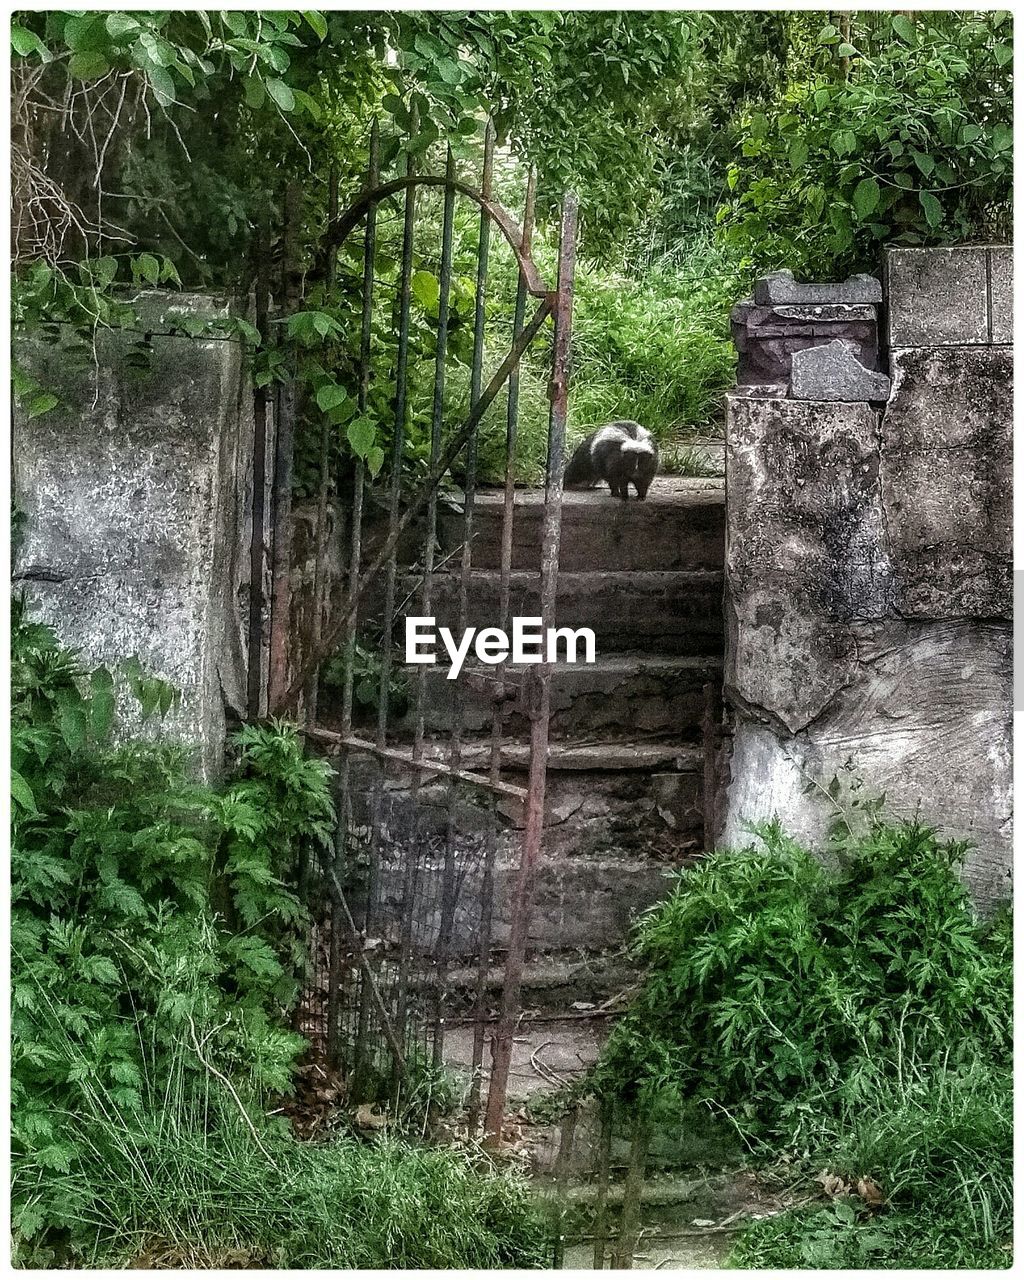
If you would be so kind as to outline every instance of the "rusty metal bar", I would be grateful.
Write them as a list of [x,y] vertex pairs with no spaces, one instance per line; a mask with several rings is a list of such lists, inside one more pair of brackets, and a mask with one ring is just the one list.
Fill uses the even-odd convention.
[[[500,1146],[511,1058],[514,1027],[520,1008],[522,979],[531,914],[533,887],[543,834],[546,773],[550,711],[550,667],[545,663],[538,667],[537,696],[531,719],[531,741],[528,802],[519,874],[517,880],[500,1015],[492,1042],[492,1066],[485,1117],[484,1144],[493,1149]],[[551,398],[540,588],[542,628],[554,627],[556,605],[561,515],[563,465],[567,412],[569,361],[578,215],[578,202],[574,193],[567,193],[563,203],[551,386]]]
[[[447,798],[447,816],[442,888],[442,902],[435,959],[438,978],[435,990],[433,1061],[440,1068],[443,1058],[447,988],[445,977],[449,963],[456,894],[455,877],[455,834],[457,826],[457,794],[454,782],[450,777]],[[458,632],[463,635],[467,629],[474,529],[478,431],[474,431],[466,444],[463,513],[463,534],[458,597]],[[490,218],[485,206],[481,208],[474,310],[474,334],[471,368],[470,410],[480,400],[485,343],[486,297],[490,243]],[[466,687],[457,682],[451,737],[451,758],[453,769],[458,770],[461,760],[466,704]],[[485,205],[491,198],[494,154],[494,128],[489,120],[486,128],[481,190]]]
[[717,834],[717,762],[719,747],[720,702],[714,682],[706,682],[703,688],[704,700],[702,726],[703,783],[702,787],[703,847],[704,852],[711,852],[715,845]]
[[[296,412],[296,391],[294,381],[278,387],[276,398],[275,428],[276,434],[273,486],[273,530],[270,647],[269,701],[272,706],[287,686],[289,629],[290,625],[291,494]],[[297,243],[299,192],[296,184],[290,182],[286,188],[284,210],[282,276],[283,314],[290,315],[297,297]]]
[[630,1149],[630,1158],[623,1193],[619,1234],[613,1254],[613,1267],[617,1269],[632,1269],[635,1252],[639,1235],[641,1198],[652,1126],[649,1114],[643,1110],[637,1113]]
[[[265,386],[254,388],[254,418],[252,527],[250,547],[250,586],[248,632],[247,715],[250,720],[257,720],[262,712],[263,694],[263,632],[265,599],[264,580],[267,552],[265,527],[267,490],[266,464],[268,391]],[[265,214],[258,221],[256,244],[255,319],[262,349],[266,350],[269,334],[268,314],[270,298],[268,226]]]
[[[313,613],[310,632],[310,650],[315,653],[320,650],[324,617],[328,518],[327,516],[330,481],[330,451],[331,437],[329,421],[325,413],[321,425],[319,448],[317,502],[315,522],[315,543],[316,547],[312,601]],[[311,673],[305,689],[304,700],[307,723],[315,723],[318,703],[319,670],[315,668]],[[328,213],[329,223],[337,219],[339,198],[338,170],[336,164],[331,164],[328,183]],[[327,284],[329,289],[335,284],[337,251],[336,245],[328,249]]]
[[[527,281],[528,292],[533,296],[550,300],[554,306],[554,294],[542,277],[532,259],[522,251],[523,233],[508,212],[501,205],[465,183],[456,181],[455,189],[458,193],[476,202],[499,228],[509,244]],[[328,228],[326,244],[341,244],[357,225],[366,211],[370,198],[369,193],[364,193]],[[418,186],[446,186],[447,178],[439,176],[410,174],[393,180],[379,187],[374,197],[378,202],[394,194]]]
[[566,1208],[569,1179],[579,1113],[579,1104],[571,1105],[564,1115],[560,1129],[560,1141],[554,1169],[555,1191],[555,1233],[552,1269],[559,1270],[564,1268]]
[[[416,216],[416,186],[406,185],[398,310],[398,344],[396,366],[393,435],[388,510],[389,537],[397,538],[400,515],[402,472],[408,397],[408,371],[411,321],[411,286]],[[387,744],[394,640],[393,633],[396,604],[397,561],[393,554],[387,562],[376,734],[376,746],[382,750]],[[366,902],[363,927],[367,937],[374,931],[379,890],[381,823],[384,792],[383,767],[375,784],[367,872]],[[361,986],[351,1090],[358,1101],[364,1090],[367,1067],[367,1039],[371,1008],[370,993],[365,983]],[[407,156],[407,177],[415,175],[415,156],[410,152]],[[416,136],[418,125],[414,112],[410,140]]]
[[[456,172],[454,156],[449,146],[446,161],[446,179],[442,225],[442,240],[439,279],[438,322],[436,342],[431,422],[430,469],[435,469],[441,456],[444,412],[444,396],[452,272]],[[408,990],[415,891],[417,849],[414,841],[406,851],[404,860],[397,1017],[400,1034],[405,1035],[408,1021]],[[420,615],[431,615],[434,582],[437,533],[437,487],[432,485],[428,498],[424,558],[424,570],[420,595]],[[413,759],[419,763],[422,755],[425,731],[426,668],[421,666],[417,672],[414,709],[414,732]],[[415,805],[420,783],[420,769],[414,776],[411,800]],[[392,1079],[392,1096],[397,1100],[398,1081]],[[458,773],[458,759],[452,759],[452,769]]]
[[351,620],[355,619],[362,595],[367,585],[394,554],[399,538],[427,501],[430,490],[436,486],[455,460],[526,350],[553,311],[553,303],[546,297],[539,305],[528,323],[516,336],[508,353],[484,390],[474,410],[469,413],[463,425],[449,442],[436,466],[409,502],[394,532],[390,534],[373,560],[363,573],[356,589],[348,593],[345,605],[323,640],[321,655],[312,655],[289,687],[271,704],[271,714],[281,715],[293,704],[308,677],[308,667],[314,663],[318,665],[337,642]]
[[597,1190],[594,1220],[593,1269],[605,1269],[605,1256],[608,1234],[608,1217],[607,1206],[610,1171],[614,1107],[610,1099],[602,1097],[599,1104],[600,1112],[600,1130],[597,1157]]
[[[367,208],[364,249],[358,403],[360,413],[367,409],[371,372],[370,366],[376,242],[377,205],[372,200]],[[328,1060],[333,1067],[340,1063],[339,1008],[341,995],[340,934],[337,923],[342,911],[340,902],[332,897],[331,961],[328,1002]],[[349,525],[349,558],[347,590],[349,594],[358,588],[361,560],[364,464],[360,457],[354,460],[352,510]],[[351,759],[347,751],[341,758],[338,777],[337,827],[335,837],[335,873],[340,875],[347,860],[348,833],[351,825],[351,802],[350,793]],[[342,643],[344,653],[341,726],[343,736],[351,734],[352,726],[356,619],[354,614],[345,620]],[[379,183],[380,146],[378,121],[374,120],[371,129],[366,190],[373,191]]]
[[[492,830],[485,858],[481,887],[478,957],[478,975],[474,1001],[473,1026],[474,1030],[467,1126],[470,1133],[476,1133],[480,1118],[485,1032],[484,1016],[493,922],[494,865],[497,854],[497,819],[492,809]],[[519,395],[519,369],[517,365],[509,377],[506,420],[506,458],[502,521],[499,591],[499,627],[507,632],[509,625],[518,435]],[[492,704],[490,780],[494,788],[500,784],[504,702],[496,698]],[[528,178],[524,210],[522,247],[524,254],[530,254],[535,213],[536,172],[531,168]],[[512,333],[522,328],[525,313],[527,286],[524,274],[519,272]],[[504,675],[507,659],[495,675],[500,680]]]

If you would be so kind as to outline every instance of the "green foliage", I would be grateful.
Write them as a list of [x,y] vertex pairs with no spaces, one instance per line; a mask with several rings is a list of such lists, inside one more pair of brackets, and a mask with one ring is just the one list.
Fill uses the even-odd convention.
[[542,1267],[550,1255],[544,1219],[533,1204],[524,1179],[512,1174],[498,1174],[459,1153],[425,1149],[387,1138],[372,1146],[348,1138],[318,1145],[299,1143],[283,1124],[255,1115],[247,1125],[213,1077],[205,1090],[185,1086],[195,1067],[195,1051],[183,1042],[172,1060],[143,1083],[147,1107],[127,1109],[95,1082],[84,1088],[85,1100],[73,1114],[61,1117],[61,1142],[75,1153],[64,1162],[39,1152],[16,1157],[14,1191],[15,1257],[19,1265],[194,1268],[227,1267],[321,1269]]
[[964,847],[940,842],[933,831],[916,823],[885,824],[877,820],[866,835],[847,842],[841,869],[831,873],[773,823],[758,829],[763,848],[715,854],[698,867],[682,874],[672,895],[641,920],[635,949],[647,972],[641,994],[611,1036],[593,1082],[599,1091],[643,1100],[666,1093],[723,1109],[743,1132],[799,1143],[816,1115],[852,1106],[872,1094],[877,1061],[900,1052],[920,1062],[945,1055],[951,1068],[982,1051],[996,1062],[1006,1062],[1011,1047],[1006,937],[979,926],[955,871]]
[[904,1060],[879,1064],[870,1094],[835,1117],[822,1114],[810,1139],[813,1160],[853,1187],[866,1175],[885,1193],[887,1211],[872,1214],[857,1197],[843,1197],[827,1208],[815,1206],[767,1219],[746,1228],[729,1257],[732,1267],[877,1267],[1008,1267],[1012,1222],[1012,1081],[1010,1071],[978,1060],[957,1071],[941,1063],[926,1065]]
[[41,1183],[47,1169],[68,1174],[87,1155],[61,1118],[114,1108],[122,1116],[140,1116],[159,1108],[162,1093],[175,1080],[192,1097],[212,1072],[233,1075],[239,1107],[290,1087],[290,1069],[304,1042],[282,1026],[304,964],[305,910],[291,890],[298,858],[326,839],[332,813],[326,765],[304,758],[294,733],[283,728],[249,729],[240,734],[240,778],[220,792],[194,782],[186,750],[124,738],[118,727],[119,705],[132,690],[140,705],[134,721],[171,710],[174,691],[130,662],[121,671],[84,671],[46,627],[30,622],[16,604],[12,627],[12,1136],[15,1159],[17,1189],[36,1232],[65,1225],[60,1188]]
[[[725,240],[768,265],[784,265],[822,279],[859,267],[877,269],[881,244],[920,245],[1009,236],[1013,133],[1006,107],[1011,98],[1012,32],[1008,13],[922,14],[914,17],[881,15],[885,25],[869,22],[844,45],[837,27],[826,23],[791,72],[788,84],[775,100],[743,114],[737,138],[739,154],[727,174],[732,196],[718,211]],[[849,62],[849,71],[836,77],[836,56]]]

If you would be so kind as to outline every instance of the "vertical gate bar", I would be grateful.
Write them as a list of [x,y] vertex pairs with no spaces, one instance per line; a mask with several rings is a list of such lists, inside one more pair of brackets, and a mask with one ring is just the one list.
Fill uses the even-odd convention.
[[[447,1000],[447,973],[450,957],[455,907],[455,836],[458,790],[452,777],[448,786],[441,913],[435,964],[435,1007],[433,1053],[434,1067],[440,1067],[443,1057]],[[490,247],[490,216],[485,208],[480,215],[470,396],[470,412],[481,399],[482,375],[485,344],[486,296]],[[463,540],[459,581],[458,634],[465,634],[468,624],[469,585],[472,572],[472,551],[476,481],[478,426],[472,432],[466,445],[465,466]],[[460,769],[466,704],[464,685],[456,684],[450,755],[451,768]],[[484,200],[489,201],[492,195],[495,134],[492,122],[488,120],[486,127],[481,189]]]
[[[367,210],[364,249],[358,406],[361,413],[367,409],[371,372],[371,350],[377,205],[372,202]],[[340,950],[341,930],[337,926],[342,908],[332,893],[331,968],[328,1004],[328,1061],[335,1067],[340,1064],[340,999],[341,995]],[[335,875],[340,882],[344,874],[351,817],[350,789],[351,775],[351,753],[344,751],[339,762],[337,796],[337,827],[335,845]],[[350,599],[358,589],[361,563],[362,518],[364,483],[364,463],[357,456],[354,465],[347,594]],[[356,618],[354,614],[347,618],[342,640],[344,654],[341,727],[343,735],[350,736],[352,726]],[[372,192],[379,185],[379,125],[375,119],[371,127],[369,160],[366,181],[367,189]]]
[[[266,507],[267,491],[266,462],[268,391],[266,385],[254,389],[254,420],[252,530],[250,549],[250,587],[248,633],[247,714],[251,722],[259,718],[263,708],[263,630],[265,601],[264,576],[266,565]],[[256,236],[255,321],[260,336],[262,349],[266,350],[269,334],[268,314],[270,298],[268,224],[265,212],[259,219]]]
[[[446,363],[451,291],[456,168],[450,146],[447,152],[440,269],[439,274],[439,303],[431,422],[430,469],[434,470],[441,455]],[[406,851],[403,872],[403,919],[399,964],[396,1025],[401,1038],[406,1034],[409,1008],[408,985],[410,978],[412,911],[414,902],[414,872],[418,852],[417,842],[412,841]],[[437,487],[433,486],[428,500],[424,557],[424,570],[420,593],[420,616],[430,616],[433,596],[437,531]],[[421,665],[417,671],[414,710],[414,731],[413,758],[418,761],[422,756],[425,734],[425,713],[426,667]],[[412,804],[416,803],[422,775],[414,770],[411,792]],[[392,1096],[397,1104],[397,1073],[392,1074]]]
[[702,791],[703,831],[703,852],[711,852],[714,847],[716,838],[717,791],[718,787],[717,774],[719,743],[719,703],[714,682],[706,682],[703,688],[704,700],[702,723],[703,778]]
[[575,1141],[575,1135],[579,1114],[579,1104],[574,1104],[564,1114],[560,1128],[560,1142],[554,1170],[555,1188],[555,1232],[553,1269],[560,1270],[564,1267],[566,1205],[571,1164]]
[[[406,189],[403,230],[402,257],[399,296],[399,330],[396,372],[394,429],[388,515],[389,538],[396,534],[399,526],[402,472],[408,392],[408,371],[411,307],[411,286],[417,195],[415,185]],[[387,562],[380,677],[378,689],[377,746],[384,747],[387,741],[392,665],[397,566],[397,556],[393,554]],[[373,802],[363,930],[369,937],[375,925],[379,875],[380,840],[385,766],[382,760],[379,766]],[[352,1091],[358,1100],[365,1086],[367,1060],[367,1038],[372,1005],[366,980],[361,983]],[[407,175],[414,176],[416,165],[412,153],[407,156]],[[418,133],[418,121],[414,111],[410,132],[410,142]]]
[[[494,863],[497,855],[497,809],[492,805],[492,825],[482,875],[477,978],[472,1019],[473,1045],[467,1124],[470,1133],[476,1133],[481,1103],[483,1056],[485,1037],[484,1018],[492,936]],[[502,519],[498,626],[507,633],[509,623],[515,487],[517,459],[520,375],[518,364],[509,377],[506,423],[506,461]],[[492,783],[500,781],[504,701],[494,700],[492,712],[489,776]],[[536,172],[531,168],[528,177],[523,221],[522,252],[530,255],[535,214]],[[524,275],[520,270],[514,311],[513,334],[520,330],[524,322],[527,289]],[[501,663],[498,674],[504,676],[507,659]]]
[[[319,653],[322,637],[326,572],[328,495],[330,480],[330,424],[325,413],[321,426],[319,446],[317,503],[315,522],[315,557],[310,636],[310,651],[314,654]],[[312,667],[304,695],[305,717],[308,724],[315,724],[318,704],[319,667]],[[338,165],[331,163],[328,187],[328,226],[332,225],[338,215]],[[337,247],[332,241],[327,254],[327,287],[333,287],[336,277]]]
[[630,1151],[630,1159],[623,1191],[623,1198],[618,1239],[614,1253],[614,1267],[618,1269],[632,1269],[633,1261],[639,1233],[641,1198],[652,1126],[649,1114],[642,1110],[636,1118]]
[[[271,605],[269,702],[273,704],[288,688],[288,647],[290,616],[291,492],[294,445],[296,387],[293,380],[279,387],[276,398],[277,410],[275,416],[276,436],[273,487],[274,527],[273,533]],[[297,297],[296,279],[299,190],[294,182],[286,186],[284,209],[282,279],[282,308],[285,315],[291,312]]]
[[[533,884],[542,841],[550,707],[550,668],[546,662],[538,666],[537,697],[532,719],[527,811],[519,873],[517,880],[500,1013],[492,1044],[492,1066],[485,1120],[484,1143],[492,1149],[500,1146],[511,1058],[514,1027],[520,1010],[521,988],[532,902]],[[571,191],[564,198],[560,243],[551,387],[551,401],[540,586],[542,627],[545,633],[554,626],[561,519],[562,481],[568,394],[568,374],[579,201]]]
[[604,1269],[607,1238],[607,1205],[611,1157],[612,1134],[614,1113],[612,1100],[603,1097],[600,1101],[600,1131],[597,1158],[598,1162],[597,1175],[598,1179],[594,1223],[594,1242],[593,1269]]

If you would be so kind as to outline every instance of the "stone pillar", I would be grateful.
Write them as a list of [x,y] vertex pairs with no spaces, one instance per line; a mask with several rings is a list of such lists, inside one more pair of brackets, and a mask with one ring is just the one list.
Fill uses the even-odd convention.
[[741,844],[745,822],[777,815],[793,835],[820,843],[835,808],[827,793],[833,775],[862,781],[868,794],[885,793],[889,813],[920,816],[950,836],[972,840],[964,875],[979,905],[1007,897],[1011,859],[1011,582],[1012,266],[1009,248],[980,248],[889,251],[886,296],[892,388],[883,410],[865,403],[732,396],[727,411],[726,689],[736,721],[724,840]]
[[200,769],[209,777],[221,767],[228,706],[240,714],[245,704],[246,637],[251,499],[252,396],[238,340],[188,337],[170,332],[177,317],[219,318],[230,314],[226,303],[206,296],[151,293],[137,304],[153,339],[148,369],[133,367],[131,346],[141,335],[116,330],[96,333],[96,360],[71,359],[66,344],[24,343],[18,357],[42,384],[60,397],[60,406],[35,420],[16,412],[14,428],[14,497],[27,522],[14,567],[15,588],[23,587],[34,617],[51,625],[88,665],[109,664],[136,654],[146,670],[171,682],[181,692],[181,704],[167,719],[160,733],[198,746]]

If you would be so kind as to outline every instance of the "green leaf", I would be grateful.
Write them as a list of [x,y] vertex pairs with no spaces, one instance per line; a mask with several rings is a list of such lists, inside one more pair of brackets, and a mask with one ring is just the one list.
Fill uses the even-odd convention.
[[992,143],[993,149],[998,152],[1010,148],[1013,142],[1013,133],[1012,128],[1004,124],[998,124],[993,128]]
[[440,293],[440,284],[438,278],[428,271],[420,270],[413,274],[410,284],[412,294],[430,314],[436,315],[439,309]]
[[106,29],[110,36],[116,40],[127,38],[134,38],[140,29],[140,23],[127,13],[117,12],[108,15],[105,21]]
[[867,219],[878,206],[880,194],[880,187],[874,178],[869,177],[861,180],[855,189],[853,195],[853,206],[858,218],[862,221]]
[[142,279],[154,284],[159,283],[160,271],[160,265],[158,260],[153,254],[143,253],[136,260],[135,265],[139,275]]
[[335,383],[327,383],[318,390],[316,396],[317,405],[322,411],[327,412],[344,404],[349,398],[345,389]]
[[375,446],[368,451],[365,459],[367,468],[374,479],[377,476],[383,464],[385,455],[383,449],[378,446]]
[[919,194],[919,199],[929,227],[933,229],[939,226],[943,220],[944,215],[942,207],[938,199],[930,192],[922,190]]
[[915,149],[911,149],[911,154],[917,167],[924,176],[930,176],[935,168],[935,161],[930,155],[921,152]]
[[322,112],[319,104],[307,92],[297,89],[293,91],[296,105],[306,111],[315,122],[319,122],[321,118]]
[[14,23],[11,28],[11,41],[12,49],[20,56],[24,57],[34,52],[39,54],[44,62],[52,60],[52,56],[47,48],[35,34],[20,24]]
[[32,419],[41,416],[56,407],[59,401],[57,396],[47,391],[34,397],[29,403],[27,413],[28,418]]
[[39,813],[32,790],[22,775],[18,771],[11,769],[11,793],[13,800],[19,804],[22,808],[32,813]]
[[328,28],[326,20],[320,12],[316,11],[301,11],[303,18],[321,40],[326,39],[328,32]]
[[266,87],[268,93],[282,111],[291,112],[295,106],[295,98],[293,92],[285,82],[279,79],[273,78],[267,80]]
[[997,66],[1002,67],[1011,61],[1013,54],[1013,49],[1011,45],[1007,44],[999,44],[994,47],[993,52]]
[[348,441],[353,451],[358,457],[366,459],[370,449],[373,447],[376,436],[376,426],[372,419],[364,416],[354,420],[348,427],[346,433]]
[[244,87],[244,96],[246,105],[255,110],[261,109],[266,100],[266,90],[263,82],[257,75],[245,76],[243,81]]
[[801,138],[796,138],[790,145],[788,154],[788,158],[790,166],[793,170],[797,170],[803,167],[808,158],[809,151],[807,143]]
[[852,45],[848,43],[840,43],[837,49],[837,55],[840,57],[847,57],[859,56],[858,50]]
[[892,28],[901,39],[908,43],[916,43],[916,32],[913,23],[904,15],[900,14],[893,17],[891,21]]
[[158,102],[164,106],[173,104],[176,99],[176,91],[173,78],[167,69],[159,66],[150,66],[147,71],[147,76]]
[[93,671],[90,677],[90,718],[92,735],[97,741],[104,742],[108,737],[112,728],[116,704],[113,689],[113,679],[111,673],[104,667],[99,667]]
[[83,80],[96,79],[105,75],[110,69],[110,63],[104,54],[96,51],[83,51],[74,54],[68,64],[68,72],[72,77]]

